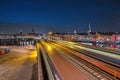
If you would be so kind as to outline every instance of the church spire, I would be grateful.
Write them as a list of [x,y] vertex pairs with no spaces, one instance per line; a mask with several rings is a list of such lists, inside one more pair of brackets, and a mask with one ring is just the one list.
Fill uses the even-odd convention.
[[90,33],[91,31],[91,26],[89,22],[89,28],[88,29]]
[[75,29],[74,32],[75,35],[77,33]]
[[35,33],[34,28],[33,26],[32,29],[32,33]]
[[90,35],[92,31],[91,30],[91,26],[89,22],[89,26],[87,27],[89,27],[87,32],[88,34],[89,35]]
[[22,35],[22,29],[20,29],[20,35]]

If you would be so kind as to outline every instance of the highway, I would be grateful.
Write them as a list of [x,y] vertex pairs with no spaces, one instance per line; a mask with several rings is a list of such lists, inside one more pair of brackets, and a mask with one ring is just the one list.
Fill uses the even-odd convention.
[[81,50],[84,52],[85,50],[85,54],[86,53],[90,52],[88,53],[91,54],[95,56],[100,57],[104,59],[108,59],[107,60],[112,62],[115,63],[116,66],[120,67],[119,65],[120,63],[120,56],[117,54],[112,53],[108,52],[101,50],[103,51],[99,50],[98,50],[90,48],[83,46],[77,45],[71,42],[67,42],[61,41],[63,42],[59,41],[61,42],[57,42],[61,45],[68,45],[66,47],[70,46],[69,47],[69,48],[73,48],[78,51],[82,51]]
[[90,80],[86,77],[88,76],[86,76],[78,69],[73,65],[64,57],[63,56],[62,54],[61,56],[61,51],[58,51],[57,48],[56,50],[54,46],[50,44],[44,43],[44,46],[46,46],[46,49],[49,55],[52,60],[52,61],[60,74],[62,78],[62,80],[80,80],[78,79],[86,80]]
[[[89,62],[90,63],[91,63],[96,66],[105,71],[115,76],[116,78],[116,76],[120,78],[120,68],[119,70],[120,64],[119,65],[120,59],[119,61],[120,57],[119,59],[120,56],[118,55],[109,53],[101,51],[97,51],[93,49],[89,49],[85,47],[79,45],[79,46],[71,42],[65,42],[61,41],[63,42],[57,42],[57,44],[67,47],[70,49],[74,50],[78,52],[87,56],[87,58],[90,57],[92,58],[88,60],[84,58],[83,59]],[[93,59],[95,60],[90,60]],[[100,62],[95,62],[98,61]],[[110,56],[107,56],[108,55]],[[115,57],[116,56],[118,57]]]
[[[119,64],[114,62],[112,62],[112,64],[107,63],[110,61],[103,60],[105,59],[103,58],[94,56],[90,56],[95,54],[91,54],[91,51],[87,51],[90,49],[84,50],[84,48],[82,48],[82,50],[80,45],[76,45],[78,46],[76,47],[75,48],[76,44],[75,45],[71,43],[67,44],[66,42],[61,42],[45,41],[41,42],[44,43],[45,49],[46,47],[47,52],[52,60],[52,61],[57,69],[59,73],[62,78],[62,80],[81,80],[79,79],[84,80],[118,80],[118,79],[120,75]],[[116,59],[118,59],[119,61],[119,59],[118,55]],[[108,72],[112,72],[112,74],[110,73]],[[95,50],[94,53],[96,53]],[[113,58],[115,58],[114,55]],[[85,55],[88,54],[90,55]],[[105,56],[107,55],[102,55]],[[104,53],[103,51],[102,53]],[[72,77],[69,77],[70,76]]]

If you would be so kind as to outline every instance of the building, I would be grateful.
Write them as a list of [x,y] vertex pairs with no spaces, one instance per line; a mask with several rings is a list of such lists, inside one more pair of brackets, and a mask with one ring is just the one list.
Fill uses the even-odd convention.
[[114,33],[116,34],[112,34],[111,39],[111,41],[115,42],[120,43],[120,34],[116,33],[118,34]]

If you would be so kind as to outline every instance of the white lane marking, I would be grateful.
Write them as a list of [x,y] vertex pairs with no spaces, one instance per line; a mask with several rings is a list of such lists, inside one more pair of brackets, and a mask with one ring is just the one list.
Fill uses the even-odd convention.
[[107,80],[109,79],[103,78],[100,80]]
[[92,70],[89,72],[93,73],[95,71]]
[[103,77],[100,75],[96,76],[99,77]]
[[95,75],[99,74],[95,72],[96,73],[92,73]]

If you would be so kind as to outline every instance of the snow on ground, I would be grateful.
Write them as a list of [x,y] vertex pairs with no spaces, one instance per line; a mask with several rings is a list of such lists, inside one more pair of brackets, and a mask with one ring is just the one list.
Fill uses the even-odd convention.
[[10,48],[10,52],[11,50],[10,54],[0,55],[0,80],[31,80],[32,75],[33,65],[35,63],[36,59],[36,57],[31,57],[31,55],[35,55],[33,54],[35,53],[30,50],[22,46],[0,46],[0,48]]

